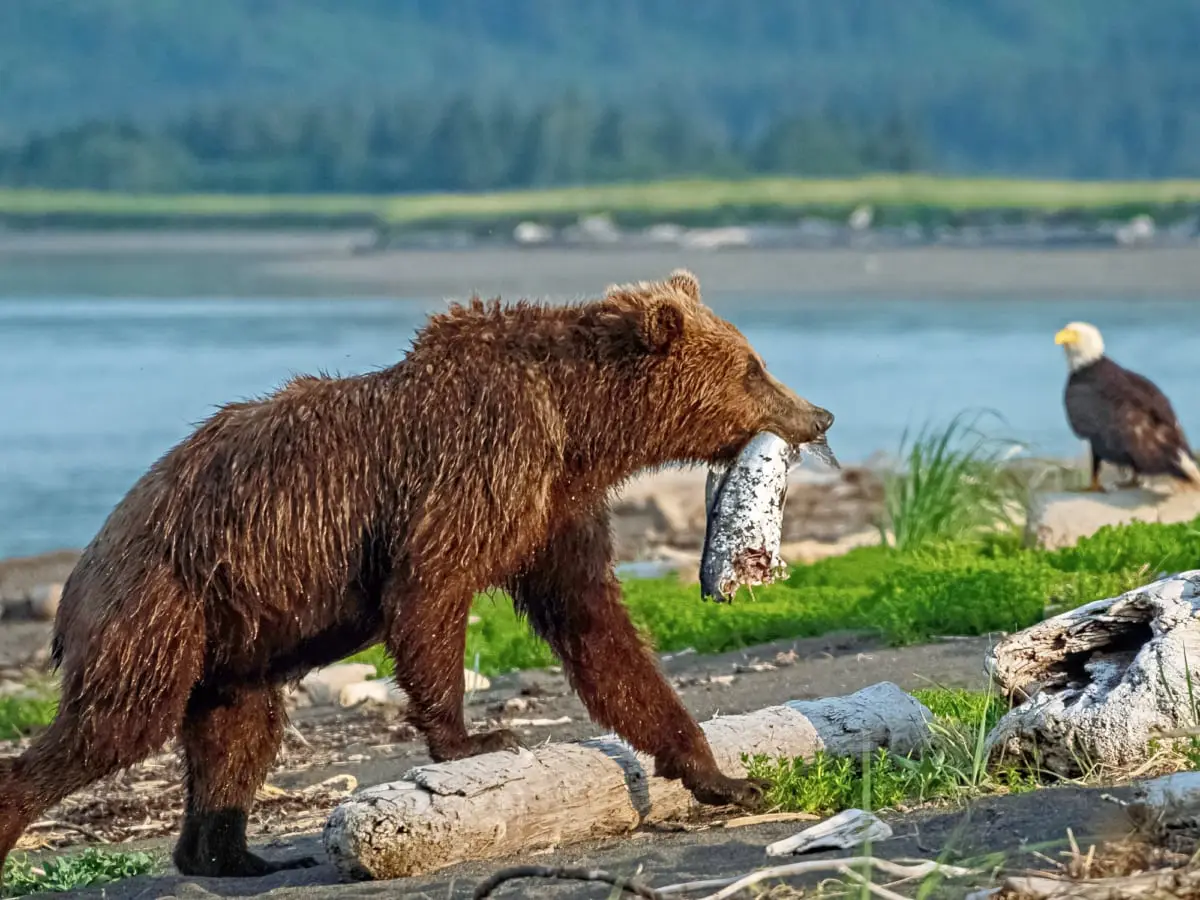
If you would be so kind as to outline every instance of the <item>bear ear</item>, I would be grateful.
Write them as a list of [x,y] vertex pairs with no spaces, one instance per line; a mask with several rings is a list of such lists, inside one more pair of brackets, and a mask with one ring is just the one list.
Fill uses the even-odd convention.
[[684,334],[684,313],[677,303],[670,300],[658,300],[649,305],[645,310],[642,328],[643,339],[652,353],[666,353],[673,343]]
[[693,273],[686,269],[681,268],[672,271],[668,279],[668,283],[677,290],[684,294],[696,303],[701,303],[701,293],[698,279]]

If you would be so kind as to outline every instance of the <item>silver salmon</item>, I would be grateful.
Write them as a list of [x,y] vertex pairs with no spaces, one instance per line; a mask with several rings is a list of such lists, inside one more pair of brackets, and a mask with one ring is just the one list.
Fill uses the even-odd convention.
[[826,442],[821,440],[794,447],[773,433],[763,433],[752,439],[732,464],[710,470],[706,484],[706,533],[700,568],[701,599],[731,603],[741,585],[768,584],[787,574],[787,565],[778,555],[782,536],[782,522],[789,472],[807,453],[838,469],[840,465]]

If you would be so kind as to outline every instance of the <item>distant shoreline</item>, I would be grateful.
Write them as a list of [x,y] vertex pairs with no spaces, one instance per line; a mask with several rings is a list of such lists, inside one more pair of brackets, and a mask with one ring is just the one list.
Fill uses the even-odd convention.
[[75,258],[85,261],[101,258],[135,266],[143,256],[160,264],[167,257],[191,263],[208,256],[235,261],[268,281],[273,296],[313,296],[320,285],[332,296],[381,296],[424,299],[463,298],[475,291],[487,296],[556,298],[593,296],[612,282],[659,277],[680,265],[696,271],[707,294],[781,294],[781,299],[819,295],[889,296],[917,300],[929,298],[1107,296],[1200,298],[1200,245],[1160,247],[959,247],[929,246],[815,249],[731,247],[716,250],[670,247],[547,247],[481,246],[462,249],[398,249],[364,252],[362,230],[300,231],[234,231],[53,231],[0,233],[0,295],[5,291],[5,268],[55,268]]

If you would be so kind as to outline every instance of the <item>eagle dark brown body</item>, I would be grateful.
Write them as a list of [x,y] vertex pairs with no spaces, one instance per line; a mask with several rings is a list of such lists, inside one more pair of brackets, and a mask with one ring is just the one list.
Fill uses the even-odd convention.
[[1091,454],[1091,489],[1098,490],[1101,463],[1106,463],[1132,470],[1135,481],[1138,476],[1169,476],[1200,487],[1200,473],[1172,405],[1160,389],[1148,379],[1119,365],[1104,354],[1098,331],[1084,323],[1074,323],[1060,332],[1058,342],[1067,346],[1071,367],[1064,393],[1064,404],[1069,424],[1075,435],[1089,443]]

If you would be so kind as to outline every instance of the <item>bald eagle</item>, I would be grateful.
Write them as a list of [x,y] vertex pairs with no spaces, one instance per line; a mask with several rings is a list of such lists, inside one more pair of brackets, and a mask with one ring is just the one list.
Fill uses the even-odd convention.
[[1150,380],[1119,365],[1107,357],[1099,330],[1088,323],[1072,322],[1056,333],[1054,342],[1064,348],[1069,370],[1064,396],[1067,419],[1074,434],[1090,444],[1092,471],[1089,491],[1100,491],[1099,474],[1102,461],[1132,470],[1132,479],[1119,486],[1128,487],[1136,485],[1140,476],[1168,475],[1200,489],[1200,471],[1192,455],[1181,426],[1168,399]]

